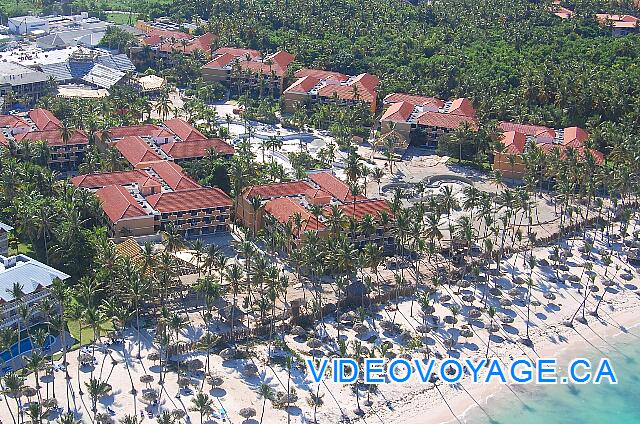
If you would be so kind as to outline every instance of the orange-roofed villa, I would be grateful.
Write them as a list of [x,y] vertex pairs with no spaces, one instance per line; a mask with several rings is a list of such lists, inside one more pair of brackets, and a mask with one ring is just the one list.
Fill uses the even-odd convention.
[[380,119],[380,128],[382,135],[393,131],[401,136],[411,144],[430,147],[435,147],[439,137],[460,127],[466,125],[475,131],[478,127],[475,109],[471,101],[466,98],[461,98],[445,101],[432,97],[400,93],[391,93],[383,99],[384,111]]
[[598,165],[602,164],[604,160],[603,154],[596,150],[587,148],[585,144],[589,137],[588,133],[580,127],[569,127],[561,129],[553,129],[545,126],[507,122],[499,122],[499,128],[502,132],[500,140],[502,147],[494,152],[493,161],[494,170],[500,171],[504,178],[512,180],[521,180],[525,174],[526,168],[523,156],[533,143],[545,155],[558,154],[561,160],[566,159],[569,149],[573,150],[579,160],[585,160],[585,155],[590,154]]

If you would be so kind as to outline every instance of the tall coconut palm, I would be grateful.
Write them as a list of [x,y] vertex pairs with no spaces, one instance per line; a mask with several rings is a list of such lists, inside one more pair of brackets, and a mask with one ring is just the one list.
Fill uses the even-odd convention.
[[203,423],[204,416],[208,416],[212,414],[213,410],[213,401],[210,396],[202,392],[198,392],[192,399],[192,407],[189,409],[200,414],[200,423]]

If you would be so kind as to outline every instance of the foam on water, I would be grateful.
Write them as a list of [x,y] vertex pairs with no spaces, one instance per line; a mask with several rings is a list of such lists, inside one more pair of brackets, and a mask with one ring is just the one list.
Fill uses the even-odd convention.
[[[606,356],[610,358],[619,381],[617,385],[608,384],[529,386],[516,391],[517,396],[509,391],[489,400],[488,405],[484,407],[486,414],[476,407],[463,421],[470,424],[605,424],[623,424],[640,423],[640,337],[636,335],[624,334],[611,339],[611,344],[606,352],[593,349],[582,353],[597,364],[600,358]],[[630,331],[634,334],[640,334],[637,327]]]

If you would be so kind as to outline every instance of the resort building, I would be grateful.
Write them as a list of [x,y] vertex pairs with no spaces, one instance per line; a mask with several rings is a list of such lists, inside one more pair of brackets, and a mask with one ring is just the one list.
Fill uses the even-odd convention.
[[[31,142],[44,141],[49,148],[50,153],[49,164],[49,168],[62,172],[68,172],[76,169],[83,159],[88,145],[88,138],[83,130],[74,129],[71,131],[69,139],[65,140],[60,129],[41,130],[23,133],[15,135],[15,140],[19,142],[27,140]],[[49,122],[46,127],[54,126],[52,122]]]
[[603,13],[604,14],[596,14],[596,19],[600,25],[605,28],[610,28],[613,36],[622,36],[640,32],[640,21],[637,17],[630,15],[607,14]]
[[217,155],[226,159],[230,159],[233,155],[235,151],[234,147],[224,141],[224,140],[217,138],[209,139],[191,141],[173,142],[162,145],[161,149],[177,163],[201,159],[207,156],[209,152],[213,152]]
[[7,256],[9,247],[8,242],[9,233],[14,229],[10,226],[4,223],[0,222],[0,256]]
[[14,136],[17,134],[28,132],[32,129],[31,124],[21,117],[16,115],[0,115],[0,129],[2,133],[6,131],[9,136]]
[[571,10],[562,6],[560,0],[554,0],[551,5],[551,11],[558,17],[562,19],[570,19],[574,14],[573,10]]
[[475,131],[478,127],[478,123],[474,107],[468,98],[458,98],[446,102],[436,98],[399,93],[393,93],[386,96],[383,101],[383,107],[386,108],[380,120],[380,128],[383,135],[393,131],[405,138],[409,144],[424,145],[428,147],[435,147],[439,137],[465,125]]
[[130,236],[136,237],[154,234],[154,222],[155,224],[154,212],[144,198],[134,190],[130,190],[123,186],[119,185],[110,185],[99,189],[95,192],[96,196],[100,199],[103,210],[108,219],[109,227],[109,236],[113,238],[117,241]]
[[46,73],[23,66],[19,64],[6,62],[0,66],[0,98],[4,98],[10,95],[17,97],[25,96],[29,98],[34,102],[46,93],[50,88],[49,77]]
[[106,187],[114,185],[137,187],[141,194],[148,195],[159,193],[162,191],[162,183],[143,170],[133,170],[131,171],[111,172],[87,174],[78,176],[71,178],[71,183],[76,187],[94,191]]
[[202,76],[205,81],[217,81],[225,84],[229,89],[240,93],[246,91],[254,92],[262,90],[278,97],[284,88],[284,78],[289,65],[294,59],[293,55],[283,50],[264,56],[259,51],[248,49],[225,47],[216,50],[212,54],[212,60],[202,67]]
[[204,235],[229,231],[232,200],[228,195],[218,188],[197,188],[172,192],[165,192],[147,197],[147,201],[156,212],[155,231],[166,229],[168,224],[171,224],[186,237]]
[[144,59],[158,59],[171,60],[171,53],[178,52],[188,55],[191,55],[198,51],[205,57],[209,57],[211,53],[211,45],[217,38],[214,34],[206,33],[197,37],[180,31],[152,28],[145,35],[140,43],[142,47],[137,47],[132,49],[132,54],[137,55],[140,60],[140,56],[150,52],[152,56]]
[[300,69],[294,74],[296,81],[283,92],[284,104],[284,111],[293,112],[297,105],[324,103],[340,105],[351,105],[359,103],[365,103],[373,114],[377,107],[377,88],[379,84],[379,78],[366,72],[356,76],[350,76],[337,72],[312,69]]
[[562,129],[554,129],[543,126],[508,122],[500,122],[499,127],[502,132],[501,141],[503,149],[494,152],[493,168],[500,171],[505,179],[521,180],[524,175],[526,168],[523,156],[529,146],[534,142],[543,154],[548,155],[556,151],[560,154],[560,159],[565,159],[570,148],[578,158],[583,160],[587,151],[591,154],[598,165],[604,161],[603,153],[593,149],[586,149],[585,144],[590,135],[581,127],[569,127]]
[[114,142],[120,140],[126,137],[138,137],[149,138],[155,143],[160,145],[175,140],[175,135],[170,131],[164,128],[162,128],[154,124],[143,124],[141,125],[136,125],[119,127],[115,127],[108,130],[108,142]]
[[136,169],[148,168],[151,164],[170,159],[161,149],[151,142],[147,141],[141,137],[137,136],[128,136],[116,142],[115,147],[128,162]]
[[[353,243],[361,247],[370,241],[389,248],[393,245],[393,238],[390,232],[390,221],[392,214],[388,203],[382,199],[369,199],[361,195],[353,196],[346,184],[329,172],[322,171],[309,174],[308,180],[269,184],[247,187],[236,200],[236,217],[243,225],[256,231],[262,230],[269,231],[276,227],[282,230],[286,227],[290,228],[293,236],[292,242],[296,245],[304,241],[304,232],[314,230],[322,237],[329,233],[330,216],[335,208],[343,218],[342,226]],[[371,228],[361,232],[360,223],[366,215],[371,218]]]
[[[17,312],[18,306],[21,302],[28,306],[33,306],[51,295],[49,288],[56,278],[64,281],[70,276],[27,256],[21,254],[9,257],[0,254],[0,328],[5,328],[17,325],[19,318]],[[14,287],[20,287],[20,294],[13,292]],[[28,326],[32,322],[22,323]]]

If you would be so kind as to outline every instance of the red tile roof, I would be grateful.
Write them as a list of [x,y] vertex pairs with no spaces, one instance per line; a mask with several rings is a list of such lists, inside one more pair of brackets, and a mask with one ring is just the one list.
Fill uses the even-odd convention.
[[[196,38],[188,40],[184,45],[181,40],[172,43],[160,44],[160,51],[169,53],[173,51],[178,51],[187,54],[189,54],[197,50],[200,50],[206,53],[209,53],[211,49],[211,44],[216,37],[210,33],[206,33]],[[159,43],[159,39],[157,44]]]
[[309,92],[314,86],[318,84],[321,80],[310,75],[309,76],[305,76],[298,79],[285,90],[285,93],[296,93],[305,94]]
[[286,72],[286,67],[281,67],[276,64],[269,65],[265,62],[259,61],[244,61],[240,61],[239,64],[240,68],[244,70],[253,72],[255,74],[260,74],[268,76],[272,74],[272,73],[281,78]]
[[530,136],[537,136],[544,135],[551,138],[556,138],[556,133],[553,129],[543,126],[537,125],[523,124],[503,121],[499,123],[499,127],[502,131],[506,132],[513,131],[521,133]]
[[[346,217],[352,217],[357,221],[361,220],[365,215],[369,215],[376,220],[384,211],[390,216],[394,216],[387,201],[383,199],[366,199],[364,200],[357,201],[354,203],[346,203],[338,207]],[[323,212],[330,215],[331,209],[330,207],[326,207]],[[355,207],[355,214],[354,211],[354,205]]]
[[394,103],[389,106],[380,119],[382,121],[406,122],[412,113],[414,109],[414,105],[408,102],[404,101],[399,101],[401,102]]
[[477,121],[473,118],[466,116],[457,114],[433,112],[428,111],[420,114],[417,118],[417,124],[435,127],[453,129],[459,128],[465,121],[473,129],[477,129],[478,125]]
[[156,153],[141,137],[135,136],[130,136],[122,139],[115,144],[116,147],[129,162],[131,165],[135,166],[141,163],[161,161],[164,159]]
[[21,117],[14,115],[0,115],[0,127],[10,128],[14,128],[31,127],[29,123],[27,122]]
[[177,136],[183,141],[205,140],[206,136],[187,122],[180,118],[175,118],[164,121],[164,125],[173,133]]
[[347,81],[349,78],[347,75],[337,72],[315,69],[304,68],[295,72],[294,76],[297,78],[301,78],[303,77],[310,76],[319,80],[333,80],[343,82]]
[[166,153],[175,159],[197,159],[205,157],[210,149],[214,150],[218,154],[226,156],[229,155],[233,155],[235,150],[232,146],[222,140],[222,139],[215,138],[213,139],[199,140],[183,142],[173,142],[167,143],[161,146],[161,149]]
[[[353,202],[353,196],[350,191],[349,186],[329,172],[320,172],[318,173],[309,174],[309,178],[321,188],[337,199],[342,202]],[[358,195],[355,200],[362,200],[366,199],[364,196]]]
[[[33,141],[37,141],[41,140],[46,141],[48,146],[58,146],[65,145],[59,128],[54,130],[40,131],[36,131],[18,134],[15,137],[17,141],[28,140]],[[88,139],[86,135],[82,130],[74,129],[67,143],[69,145],[84,145],[88,144]]]
[[270,60],[282,69],[286,69],[291,62],[295,59],[295,56],[283,50],[281,50],[269,56],[264,61]]
[[109,218],[111,222],[116,223],[122,219],[142,217],[149,215],[138,203],[127,189],[118,185],[110,185],[100,189],[95,193],[101,201],[103,210]]
[[148,174],[141,170],[134,170],[130,171],[96,173],[81,175],[72,178],[71,182],[77,187],[89,189],[95,189],[113,185],[128,185],[132,184],[145,185],[150,179],[153,180]]
[[173,136],[172,133],[154,124],[146,124],[142,125],[137,125],[120,127],[116,127],[109,129],[109,135],[115,139],[131,136],[148,137],[157,137],[168,138]]
[[435,107],[440,108],[444,106],[445,102],[441,100],[434,97],[430,97],[424,96],[414,95],[403,93],[390,93],[384,98],[383,103],[387,103],[408,102],[414,105],[432,105]]
[[37,128],[41,131],[51,130],[55,130],[61,128],[62,126],[61,122],[54,116],[52,112],[42,108],[38,108],[30,111],[29,113],[29,117],[35,124]]
[[146,35],[142,41],[142,43],[147,45],[154,46],[159,45],[161,42],[169,44],[173,43],[177,40],[185,39],[190,40],[194,37],[189,34],[179,31],[174,31],[158,29],[151,29]]
[[582,147],[585,141],[589,138],[589,134],[583,129],[579,127],[568,127],[564,129],[564,136],[563,145],[573,147]]
[[229,54],[235,57],[246,58],[247,54],[251,58],[257,58],[261,57],[261,54],[258,50],[240,48],[228,47],[221,47],[214,51],[213,54],[218,55],[225,54]]
[[524,153],[526,145],[526,135],[522,133],[513,131],[503,132],[501,142],[505,148],[503,153],[512,154],[520,154]]
[[274,184],[257,185],[245,188],[242,196],[248,199],[254,197],[259,197],[263,199],[302,195],[312,188],[310,184],[304,181],[291,181],[293,182],[273,183]]
[[217,69],[221,69],[229,65],[237,57],[229,53],[223,53],[204,65],[203,67],[208,68]]
[[5,146],[9,146],[9,141],[6,137],[3,132],[0,131],[0,145]]
[[475,117],[475,110],[470,100],[466,98],[456,98],[452,103],[448,111],[449,114],[454,114],[461,115],[473,118]]
[[[278,221],[283,224],[290,222],[293,227],[294,234],[299,235],[307,231],[319,231],[326,228],[324,224],[322,223],[306,209],[298,203],[289,198],[284,197],[270,200],[265,204],[265,211],[274,217]],[[295,228],[294,217],[296,213],[299,213],[302,219],[302,226],[299,230]]]
[[326,84],[318,89],[318,96],[330,98],[335,96],[340,99],[347,100],[355,100],[356,94],[353,87],[357,87],[358,100],[371,103],[375,99],[375,95],[366,90],[362,90],[362,84],[351,84],[347,85],[339,84]]
[[635,16],[629,15],[605,14],[596,14],[596,18],[600,24],[600,25],[604,26],[610,24],[615,28],[636,28],[638,20]]
[[218,188],[198,188],[195,189],[161,193],[149,196],[147,200],[153,208],[162,213],[181,212],[203,209],[222,207],[231,207],[233,202],[228,195]]
[[201,186],[193,180],[184,174],[182,168],[178,165],[170,161],[161,161],[150,164],[150,167],[170,188],[176,191],[181,190],[186,190],[200,188]]

